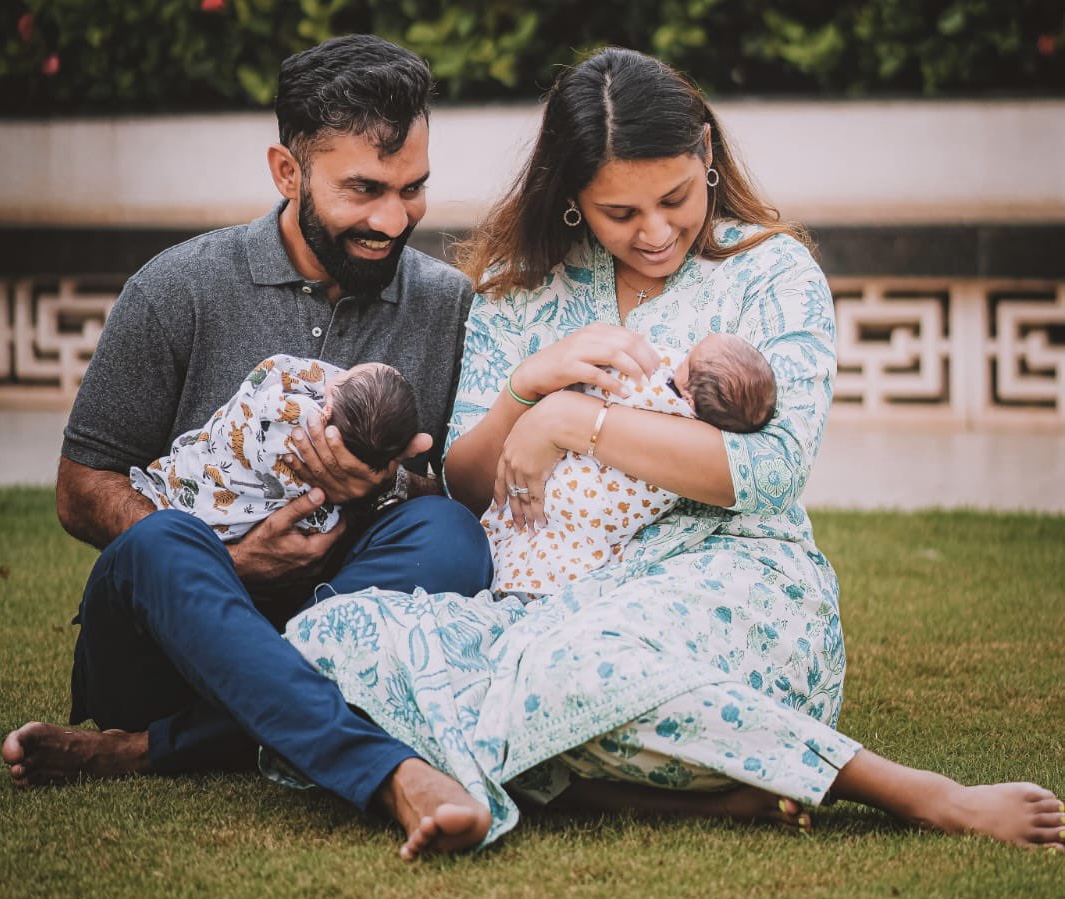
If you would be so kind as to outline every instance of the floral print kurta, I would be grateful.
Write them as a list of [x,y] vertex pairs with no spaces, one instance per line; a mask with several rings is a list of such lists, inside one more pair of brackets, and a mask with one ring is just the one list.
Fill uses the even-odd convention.
[[[729,511],[686,500],[635,537],[620,560],[587,574],[552,596],[523,607],[514,597],[392,594],[371,590],[322,602],[290,622],[286,636],[312,663],[337,680],[348,701],[465,785],[494,815],[488,843],[517,823],[517,809],[502,785],[546,799],[558,792],[560,765],[594,777],[606,757],[628,779],[676,788],[750,784],[815,805],[859,746],[836,733],[845,663],[835,574],[813,542],[809,519],[799,500],[821,439],[830,400],[835,361],[832,300],[823,275],[805,248],[787,236],[779,235],[721,262],[692,257],[669,279],[662,295],[630,312],[624,325],[683,355],[711,331],[731,331],[749,340],[768,358],[778,382],[777,415],[760,433],[724,435],[737,501]],[[594,321],[619,324],[612,257],[595,242],[577,246],[537,290],[520,291],[496,301],[476,296],[470,315],[461,377],[449,441],[475,426],[504,386],[506,377],[525,356]],[[643,733],[654,738],[656,758],[676,747],[667,763],[639,764]],[[723,221],[717,231],[720,242],[735,243],[752,227]],[[711,776],[693,778],[692,767]]]

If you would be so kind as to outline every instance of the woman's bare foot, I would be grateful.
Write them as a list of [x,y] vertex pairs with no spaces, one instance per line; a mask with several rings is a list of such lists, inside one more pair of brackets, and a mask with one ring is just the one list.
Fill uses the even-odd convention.
[[705,794],[708,801],[714,802],[714,813],[709,817],[721,817],[733,820],[777,824],[808,835],[812,828],[812,817],[794,800],[782,797],[754,787],[743,786],[721,793]]
[[481,842],[487,834],[491,823],[491,817],[487,808],[472,798],[458,783],[420,759],[410,758],[401,763],[379,790],[377,798],[386,813],[403,827],[408,838],[399,851],[401,856],[407,862],[428,851],[454,851],[473,847]]
[[747,822],[774,824],[809,834],[812,825],[811,816],[795,801],[754,787],[742,786],[719,792],[677,791],[612,781],[575,778],[567,789],[549,807],[563,810],[587,810],[702,818],[716,818]]
[[110,730],[101,732],[76,729],[31,721],[6,736],[0,753],[9,767],[13,783],[19,787],[66,783],[84,775],[99,777],[113,777],[148,771],[147,734]]
[[899,765],[863,749],[839,773],[832,789],[835,796],[877,807],[919,826],[954,834],[982,834],[1003,842],[1025,846],[1039,846],[1065,852],[1065,805],[1053,792],[1031,783],[1006,783],[993,785],[963,786],[943,775]]
[[1065,806],[1052,792],[1032,783],[1005,783],[992,785],[962,786],[951,781],[939,803],[916,821],[919,825],[957,834],[982,834],[1004,842],[1025,846],[1043,846],[1065,852]]

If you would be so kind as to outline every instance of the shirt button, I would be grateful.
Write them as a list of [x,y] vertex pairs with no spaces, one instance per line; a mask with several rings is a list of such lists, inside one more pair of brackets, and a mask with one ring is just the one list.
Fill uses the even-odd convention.
[[307,294],[311,294],[313,292],[313,288],[308,285],[304,285],[301,289],[303,293]]
[[323,332],[322,331],[321,327],[316,326],[311,330],[312,336],[317,338],[321,336]]

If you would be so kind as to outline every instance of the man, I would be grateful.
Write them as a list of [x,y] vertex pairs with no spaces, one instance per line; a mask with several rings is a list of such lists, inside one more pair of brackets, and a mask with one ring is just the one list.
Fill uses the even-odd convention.
[[[439,463],[471,295],[467,281],[452,268],[404,246],[427,203],[429,72],[418,56],[372,36],[356,35],[329,41],[282,64],[276,106],[280,141],[267,150],[269,169],[283,199],[274,211],[248,225],[214,231],[166,251],[129,279],[105,328],[68,422],[57,481],[60,522],[73,535],[103,549],[83,595],[72,680],[72,724],[92,717],[99,733],[31,722],[8,735],[2,751],[16,786],[142,772],[173,773],[247,766],[261,743],[310,780],[363,808],[376,807],[398,820],[409,836],[401,851],[408,858],[427,848],[461,848],[478,843],[488,830],[488,811],[458,785],[345,705],[333,683],[312,670],[255,606],[249,590],[276,621],[294,610],[276,597],[308,597],[307,585],[328,577],[327,595],[374,586],[410,592],[416,586],[471,594],[488,585],[491,566],[481,527],[467,510],[439,494],[436,480],[425,477],[429,460]],[[322,358],[346,369],[357,362],[383,361],[401,370],[415,388],[425,429],[383,473],[374,471],[347,452],[335,428],[313,421],[293,435],[299,452],[284,461],[315,489],[274,513],[228,550],[202,522],[182,512],[160,511],[130,487],[129,469],[165,454],[176,436],[206,420],[260,360],[276,353]],[[340,526],[325,534],[303,535],[293,525],[327,499],[359,510],[365,529]]]

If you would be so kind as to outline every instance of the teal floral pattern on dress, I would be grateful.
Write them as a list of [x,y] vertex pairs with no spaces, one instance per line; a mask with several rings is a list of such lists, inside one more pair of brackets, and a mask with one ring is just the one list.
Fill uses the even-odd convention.
[[[626,780],[672,789],[720,790],[745,783],[816,805],[859,745],[836,733],[845,665],[836,576],[816,545],[800,497],[821,440],[835,367],[832,301],[822,273],[803,246],[778,234],[722,262],[690,257],[668,281],[663,294],[630,312],[623,325],[683,354],[711,331],[734,331],[756,345],[768,358],[778,381],[778,410],[767,428],[755,434],[723,434],[737,502],[728,510],[686,500],[635,536],[620,559],[567,584],[558,594],[524,605],[514,596],[401,595],[372,589],[322,602],[291,621],[285,636],[314,664],[337,681],[347,700],[465,786],[494,816],[486,845],[514,826],[519,816],[509,790],[546,802],[566,787],[570,774]],[[518,291],[497,301],[475,296],[448,443],[475,426],[499,394],[510,372],[525,356],[596,320],[619,325],[612,257],[596,243],[578,245],[537,290]],[[727,221],[718,225],[718,240],[732,244],[752,233],[752,226]]]

